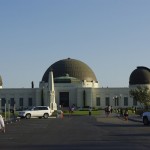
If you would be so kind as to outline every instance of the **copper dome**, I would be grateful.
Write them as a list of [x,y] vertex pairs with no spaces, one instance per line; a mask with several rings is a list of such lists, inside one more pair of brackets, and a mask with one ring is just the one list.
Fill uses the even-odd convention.
[[52,69],[54,77],[55,78],[60,77],[68,75],[71,77],[77,78],[78,79],[82,81],[83,80],[90,81],[88,82],[94,81],[98,82],[97,81],[96,77],[94,73],[90,67],[84,63],[78,60],[67,58],[69,59],[66,59],[60,60],[51,65],[46,71],[43,76],[42,81],[47,82],[48,82],[48,79],[49,73]]
[[144,84],[150,84],[150,69],[146,67],[140,66],[141,67],[137,67],[137,69],[136,69],[131,73],[129,81],[129,85]]

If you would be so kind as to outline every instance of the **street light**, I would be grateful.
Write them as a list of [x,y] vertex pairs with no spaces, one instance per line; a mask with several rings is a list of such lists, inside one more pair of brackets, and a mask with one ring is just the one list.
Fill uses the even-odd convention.
[[10,122],[10,100],[8,100],[8,119]]
[[121,93],[119,99],[120,97],[120,107],[122,104],[122,95]]
[[113,97],[113,98],[115,106],[119,106],[118,98],[119,100],[118,96],[117,96]]
[[90,103],[91,106],[91,110],[93,106],[93,87],[92,85],[91,92],[91,105]]
[[2,112],[1,107],[1,97],[0,100],[0,114]]
[[121,101],[122,95],[121,93],[118,97],[117,95],[113,97],[114,102],[115,106],[117,106],[121,105]]

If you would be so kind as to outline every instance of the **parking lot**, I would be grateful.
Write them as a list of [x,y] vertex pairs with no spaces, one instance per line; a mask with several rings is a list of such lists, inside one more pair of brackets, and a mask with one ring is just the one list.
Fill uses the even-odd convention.
[[149,126],[143,126],[143,124],[138,122],[134,122],[130,121],[126,122],[115,117],[106,118],[102,117],[97,118],[89,116],[78,116],[66,117],[65,115],[64,119],[53,118],[45,119],[21,119],[21,121],[6,125],[6,134],[0,133],[0,148],[8,150],[19,149],[28,149],[26,150],[34,149],[38,150],[41,149],[66,150],[66,149],[70,150],[72,149],[76,150],[83,149],[91,150],[95,149],[97,150],[101,148],[104,149],[120,149],[124,150],[133,148],[136,149],[148,150],[150,146],[149,142],[150,138],[149,132],[150,128]]

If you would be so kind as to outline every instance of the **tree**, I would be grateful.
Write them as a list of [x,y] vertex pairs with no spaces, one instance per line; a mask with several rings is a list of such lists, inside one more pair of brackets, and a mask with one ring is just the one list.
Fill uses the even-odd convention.
[[130,96],[132,97],[141,104],[142,107],[143,105],[147,108],[150,104],[150,91],[148,87],[147,86],[141,87],[142,86],[137,86],[137,88],[130,90]]

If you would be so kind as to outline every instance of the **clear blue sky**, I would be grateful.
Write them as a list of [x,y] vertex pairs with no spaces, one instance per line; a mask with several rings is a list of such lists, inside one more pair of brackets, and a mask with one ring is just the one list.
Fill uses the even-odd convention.
[[38,87],[44,73],[50,65],[61,59],[69,58],[68,57],[83,61],[94,71],[101,87],[128,87],[130,73],[138,66],[143,66],[150,67],[150,0],[0,0],[0,75],[2,76],[4,88],[14,88],[31,87],[31,81],[34,81],[36,87]]

